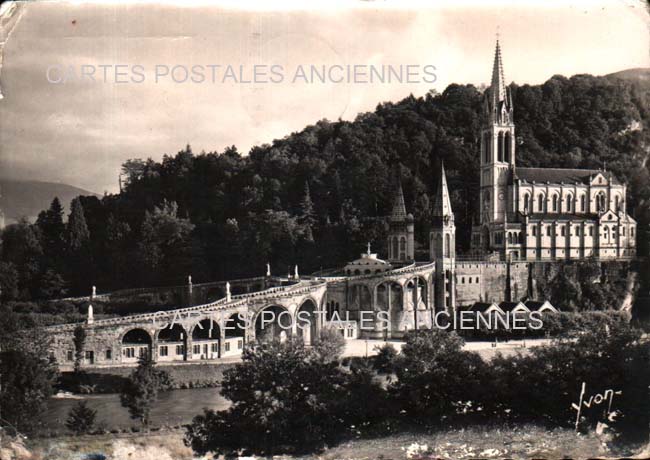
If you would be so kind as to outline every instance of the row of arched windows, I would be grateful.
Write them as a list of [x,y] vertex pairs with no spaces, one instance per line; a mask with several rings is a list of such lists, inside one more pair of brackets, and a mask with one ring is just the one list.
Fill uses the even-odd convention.
[[[539,193],[533,203],[531,194],[524,195],[524,210],[528,212],[546,213],[551,212],[555,213],[559,212],[574,213],[578,212],[587,213],[587,201],[586,194],[581,194],[578,202],[575,202],[573,194],[568,194],[563,201],[558,193],[553,193],[549,202],[547,201],[545,193]],[[600,192],[596,197],[596,202],[597,210],[602,212],[607,210],[607,200],[604,192]],[[620,197],[617,195],[615,198],[615,209],[618,210],[621,205]]]

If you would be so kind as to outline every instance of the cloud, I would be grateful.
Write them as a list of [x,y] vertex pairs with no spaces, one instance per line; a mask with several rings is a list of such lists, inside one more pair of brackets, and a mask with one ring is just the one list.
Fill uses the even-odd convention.
[[[0,103],[0,175],[5,176],[65,182],[98,192],[116,190],[120,164],[130,157],[160,158],[190,143],[195,151],[215,151],[234,144],[244,153],[257,144],[266,143],[322,119],[353,119],[359,112],[371,110],[380,102],[401,99],[411,93],[421,96],[433,87],[441,92],[451,82],[480,84],[489,80],[497,25],[501,31],[506,78],[521,83],[540,83],[554,74],[594,73],[603,74],[627,68],[648,66],[647,14],[640,4],[610,3],[535,3],[534,7],[511,3],[443,5],[435,9],[409,6],[405,9],[374,7],[279,11],[249,10],[202,5],[189,7],[151,4],[56,4],[38,2],[26,4],[24,14],[5,49],[4,68],[0,80],[6,97]],[[281,84],[179,84],[167,79],[155,84],[153,70],[157,64],[186,66],[215,64],[251,67],[255,64],[282,65],[289,73],[298,65],[382,65],[435,64],[438,81],[434,84],[299,84],[286,81]],[[71,66],[77,70],[82,65],[118,64],[141,65],[147,72],[144,84],[80,81],[57,85],[47,82],[46,72],[49,65]]]

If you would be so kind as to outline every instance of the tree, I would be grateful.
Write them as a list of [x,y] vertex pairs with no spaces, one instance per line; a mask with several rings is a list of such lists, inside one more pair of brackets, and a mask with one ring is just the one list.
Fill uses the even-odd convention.
[[321,359],[327,362],[337,362],[345,349],[345,340],[341,333],[337,329],[331,328],[322,328],[320,332],[313,342],[313,349]]
[[437,329],[409,332],[395,367],[396,381],[391,385],[390,390],[408,415],[415,416],[425,421],[454,413],[457,404],[471,400],[475,402],[481,400],[483,391],[481,377],[486,374],[486,367],[479,355],[462,350],[464,342],[456,333]]
[[90,432],[94,426],[97,413],[97,411],[92,409],[87,406],[87,401],[80,401],[69,411],[68,418],[65,424],[67,428],[71,430],[74,434],[79,435]]
[[148,427],[150,420],[150,412],[153,405],[157,399],[159,392],[168,389],[172,383],[169,374],[166,372],[155,368],[155,364],[149,355],[141,357],[137,368],[133,371],[125,385],[120,396],[122,406],[128,409],[131,417],[141,422],[143,427]]
[[71,203],[71,211],[68,220],[67,232],[68,238],[68,248],[73,254],[84,249],[87,245],[90,239],[90,235],[86,221],[83,207],[79,198],[74,198]]
[[[57,377],[57,370],[56,363],[38,350],[30,351],[26,347],[20,346],[14,342],[14,348],[0,352],[0,407],[2,411],[1,416],[19,431],[24,432],[34,431],[42,422],[42,415],[46,408],[48,398],[54,394],[54,387]],[[34,343],[28,346],[35,347]]]
[[289,341],[284,343],[276,342],[244,350],[242,363],[224,372],[221,394],[232,402],[231,409],[217,412],[208,410],[193,420],[186,433],[186,443],[199,453],[213,452],[226,455],[243,450],[250,450],[256,453],[271,454],[284,451],[300,451],[316,449],[340,433],[340,405],[346,403],[340,399],[346,378],[341,368],[335,363],[323,360],[315,350],[305,348],[300,341]]
[[63,256],[65,249],[65,225],[63,221],[63,208],[58,198],[55,196],[48,210],[41,212],[38,216],[36,223],[41,233],[41,239],[47,266],[55,268],[62,266]]
[[81,366],[84,358],[84,348],[87,335],[85,329],[82,325],[78,325],[74,330],[74,334],[73,341],[75,350],[74,355],[74,370],[76,374],[79,374],[81,370]]

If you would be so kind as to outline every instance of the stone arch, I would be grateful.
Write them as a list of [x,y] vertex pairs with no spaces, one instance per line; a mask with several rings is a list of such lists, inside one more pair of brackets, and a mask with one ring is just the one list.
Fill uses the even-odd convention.
[[127,330],[120,339],[122,354],[122,362],[136,362],[139,358],[151,355],[153,340],[149,332],[142,328],[137,327]]
[[312,345],[318,335],[318,323],[319,323],[317,303],[308,297],[299,307],[296,312],[295,322],[297,335],[302,338],[305,345]]
[[240,317],[240,313],[234,313],[227,318],[224,324],[224,333],[226,338],[230,338],[239,337],[245,338],[246,334],[245,325],[246,327],[245,314]]
[[210,359],[216,359],[221,357],[221,329],[216,321],[210,318],[204,318],[193,326],[191,331],[192,343],[192,358],[205,360]]
[[167,360],[182,360],[186,359],[187,343],[188,334],[183,326],[178,323],[170,323],[156,332],[156,342],[158,349],[158,360],[164,361]]
[[261,343],[276,341],[284,341],[292,335],[293,321],[290,313],[287,308],[279,305],[268,305],[260,310],[257,314],[254,321],[255,329],[255,336],[257,341]]

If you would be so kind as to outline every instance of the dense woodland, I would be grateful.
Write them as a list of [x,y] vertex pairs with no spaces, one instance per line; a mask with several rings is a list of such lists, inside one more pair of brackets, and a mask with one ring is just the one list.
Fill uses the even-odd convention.
[[[374,250],[385,255],[386,218],[394,191],[390,170],[400,166],[408,211],[416,217],[416,241],[425,249],[429,227],[433,184],[431,166],[438,157],[445,161],[461,251],[466,250],[478,200],[479,130],[483,114],[483,94],[475,86],[452,84],[440,94],[433,91],[422,97],[409,97],[397,103],[381,103],[374,112],[359,114],[354,121],[320,121],[269,145],[256,146],[245,156],[234,145],[220,152],[196,153],[188,146],[175,155],[165,155],[161,161],[133,159],[122,165],[123,192],[98,198],[84,195],[68,203],[53,202],[32,225],[25,221],[7,227],[2,234],[0,277],[3,300],[30,300],[88,294],[94,284],[100,293],[127,287],[183,284],[190,273],[194,282],[263,275],[267,261],[275,274],[284,274],[297,263],[302,273],[339,266],[358,255],[370,240]],[[607,168],[628,184],[628,210],[639,222],[639,255],[648,254],[650,209],[650,81],[579,75],[569,78],[557,75],[541,85],[512,86],[517,134],[517,164],[523,166]]]

